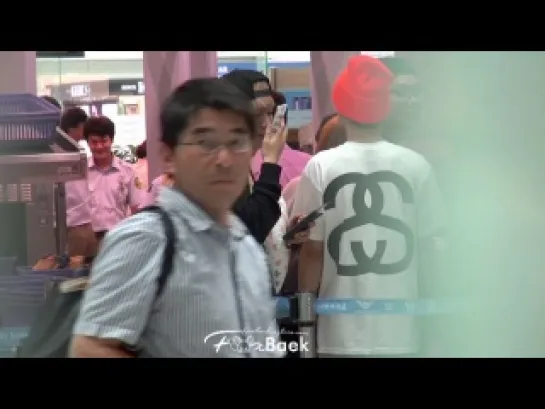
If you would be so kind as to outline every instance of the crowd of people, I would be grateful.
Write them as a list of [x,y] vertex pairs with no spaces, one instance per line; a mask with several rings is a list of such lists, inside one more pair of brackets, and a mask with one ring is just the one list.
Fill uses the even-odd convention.
[[[69,253],[95,258],[71,345],[72,357],[182,357],[297,357],[303,345],[285,350],[285,345],[301,342],[294,325],[276,320],[274,296],[310,292],[321,298],[389,299],[414,300],[419,297],[420,280],[433,269],[438,240],[444,234],[441,196],[430,163],[413,149],[419,143],[412,135],[411,121],[416,117],[419,97],[417,76],[408,63],[395,57],[378,59],[364,55],[351,58],[333,86],[331,98],[336,111],[322,120],[313,144],[313,155],[287,144],[288,114],[273,126],[276,109],[286,101],[271,85],[265,74],[250,70],[235,70],[220,78],[189,79],[174,90],[162,106],[160,118],[164,173],[148,184],[146,173],[112,156],[111,147],[116,131],[108,117],[88,117],[80,108],[69,108],[62,114],[61,127],[73,140],[86,142],[90,151],[88,179],[66,184]],[[419,350],[416,322],[410,315],[319,316],[317,324],[318,355],[322,357],[412,356]],[[164,291],[156,294],[167,248],[172,241],[162,222],[161,211],[171,221],[175,231],[175,249]],[[324,214],[289,240],[285,236],[302,218],[320,208]],[[138,158],[146,158],[145,144],[138,148]],[[151,205],[160,207],[160,212],[140,211]]]

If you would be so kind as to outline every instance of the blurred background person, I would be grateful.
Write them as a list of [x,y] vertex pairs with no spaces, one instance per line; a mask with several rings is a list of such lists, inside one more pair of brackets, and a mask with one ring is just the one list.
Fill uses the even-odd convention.
[[336,113],[332,113],[323,117],[314,136],[314,151],[312,152],[316,152],[316,148],[318,143],[321,138],[323,138],[323,129],[326,124],[332,119],[338,115]]
[[445,173],[457,173],[452,169],[447,168],[453,154],[453,150],[448,138],[440,137],[426,130],[429,119],[422,117],[423,92],[417,72],[411,63],[401,57],[386,57],[380,60],[395,74],[391,92],[392,104],[392,113],[384,125],[385,129],[384,133],[385,139],[409,148],[423,155],[432,165],[440,182],[441,189],[445,181]]
[[66,108],[61,116],[60,127],[65,133],[78,143],[79,147],[84,149],[88,158],[91,157],[91,151],[84,137],[84,126],[88,118],[87,114],[82,108],[77,107]]
[[414,68],[409,62],[402,58],[398,57],[385,57],[379,60],[385,64],[394,76],[391,88],[391,112],[384,124],[384,137],[389,141],[400,145],[414,144],[417,142],[415,132],[421,109],[421,88]]
[[311,155],[315,152],[315,144],[313,140],[312,129],[312,123],[303,126],[299,128],[297,137],[298,141],[299,150],[307,153]]
[[[344,127],[339,121],[337,114],[330,114],[322,120],[315,137],[317,153],[340,145],[346,141],[346,135]],[[284,188],[282,192],[282,196],[286,202],[288,213],[291,215],[294,200],[300,178],[300,175],[290,181]]]
[[159,196],[160,191],[163,186],[172,187],[174,182],[174,177],[172,173],[168,172],[164,172],[163,174],[154,179],[149,187],[148,192],[148,198],[146,204],[147,206],[155,204]]
[[147,151],[147,147],[146,140],[136,147],[135,153],[137,158],[137,162],[133,165],[133,169],[137,178],[142,182],[143,187],[147,190],[149,189]]
[[84,127],[84,134],[93,155],[89,160],[88,177],[89,189],[91,193],[92,220],[93,228],[98,241],[102,240],[106,233],[127,217],[129,209],[133,214],[144,206],[147,201],[146,189],[135,173],[130,164],[116,157],[112,152],[112,145],[115,135],[115,125],[110,119],[104,116],[89,118]]
[[62,106],[58,100],[53,97],[46,95],[42,95],[41,98],[47,102],[55,106],[59,109],[62,110]]
[[317,142],[316,153],[324,151],[341,145],[347,141],[347,138],[344,126],[340,120],[339,115],[334,114],[325,122],[323,128],[319,132]]

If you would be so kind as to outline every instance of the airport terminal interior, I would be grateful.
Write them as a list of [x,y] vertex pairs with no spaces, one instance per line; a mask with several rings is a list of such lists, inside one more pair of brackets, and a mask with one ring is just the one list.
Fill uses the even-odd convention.
[[[545,308],[542,241],[545,237],[543,166],[545,127],[545,52],[361,51],[1,51],[0,62],[0,358],[101,356],[91,344],[103,337],[118,339],[106,317],[100,325],[100,310],[91,299],[106,287],[105,267],[124,229],[158,211],[173,192],[183,198],[179,212],[186,212],[189,234],[174,222],[178,246],[171,247],[166,226],[166,247],[142,259],[128,250],[109,264],[143,271],[152,258],[157,260],[157,295],[149,297],[149,313],[127,309],[126,314],[145,314],[139,334],[119,340],[121,346],[106,356],[203,357],[361,358],[366,357],[545,357],[545,325],[540,318]],[[249,240],[256,245],[233,261],[233,244],[207,242],[208,250],[202,253],[205,219],[216,226],[212,213],[181,186],[206,185],[203,166],[225,166],[225,179],[245,154],[248,158],[242,196],[228,206],[247,230],[238,247]],[[224,125],[214,125],[223,110],[236,110],[224,102],[220,110],[201,94],[188,91],[193,79],[210,79],[210,87],[242,99],[253,112],[249,121],[264,132],[247,143]],[[203,108],[213,120],[194,142],[175,142],[172,163],[166,159],[166,105],[174,103],[187,106],[189,130]],[[217,265],[231,267],[235,302],[199,289],[203,284],[215,289],[214,265],[225,249],[226,258]],[[243,276],[253,251],[263,255],[265,275]],[[176,293],[197,308],[166,318]],[[227,200],[233,180],[220,180],[212,189],[218,202]],[[178,319],[176,337],[160,325],[167,319]],[[211,322],[225,318],[226,327],[200,323],[201,315],[210,314]],[[269,329],[258,324],[271,304]],[[128,305],[128,291],[145,291],[133,287],[116,299]],[[88,219],[76,220],[84,207],[90,209]],[[196,269],[183,277],[181,262]],[[186,169],[183,160],[194,160],[196,170]],[[216,302],[228,305],[220,315]],[[205,326],[210,335],[194,332]]]

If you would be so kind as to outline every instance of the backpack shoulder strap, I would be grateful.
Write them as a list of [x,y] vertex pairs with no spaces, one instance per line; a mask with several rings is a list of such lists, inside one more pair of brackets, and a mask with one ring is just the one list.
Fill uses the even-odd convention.
[[159,214],[161,219],[166,237],[166,246],[164,250],[162,265],[157,285],[156,295],[155,299],[159,298],[163,291],[166,283],[173,269],[173,263],[176,246],[176,236],[175,227],[170,217],[166,211],[159,206],[154,205],[143,208],[138,212],[151,212]]

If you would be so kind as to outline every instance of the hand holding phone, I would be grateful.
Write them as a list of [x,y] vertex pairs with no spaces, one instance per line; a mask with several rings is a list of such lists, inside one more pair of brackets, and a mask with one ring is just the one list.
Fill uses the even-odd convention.
[[261,148],[264,162],[273,163],[277,163],[282,153],[286,141],[287,133],[285,129],[284,119],[284,115],[288,106],[284,104],[279,106],[278,106],[272,123],[269,127],[263,139]]
[[322,216],[327,207],[326,202],[324,204],[310,213],[284,234],[283,239],[286,242],[292,241],[298,233],[305,231],[309,229],[312,223]]
[[284,119],[287,108],[287,104],[284,104],[277,106],[272,123],[270,128],[271,132],[271,133],[275,134],[279,132],[280,128],[283,127],[284,123]]

